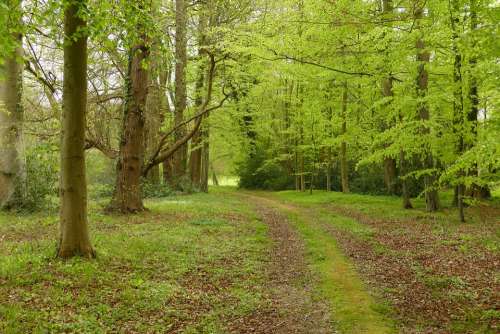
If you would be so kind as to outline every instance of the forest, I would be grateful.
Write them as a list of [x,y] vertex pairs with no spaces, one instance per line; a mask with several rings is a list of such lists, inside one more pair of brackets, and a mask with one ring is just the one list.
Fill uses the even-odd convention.
[[500,0],[0,0],[0,333],[267,333],[356,334],[499,333],[500,321]]

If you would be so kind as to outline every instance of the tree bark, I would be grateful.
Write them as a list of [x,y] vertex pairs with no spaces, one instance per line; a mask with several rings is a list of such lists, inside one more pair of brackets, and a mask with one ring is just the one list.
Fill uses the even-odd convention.
[[[159,45],[160,41],[156,40],[151,49],[151,61],[149,79],[150,82],[149,89],[146,100],[145,121],[145,152],[146,156],[150,156],[159,143],[160,133],[167,107],[167,102],[165,96],[166,77],[163,73],[163,69],[161,67],[161,54],[159,51]],[[148,181],[154,184],[158,184],[161,182],[160,169],[160,165],[156,165],[150,169],[146,177]],[[155,5],[154,11],[156,15],[158,9]]]
[[[193,137],[191,142],[190,169],[191,182],[196,188],[201,189],[202,150],[203,152],[202,144],[203,146],[201,130],[198,130]],[[196,109],[200,108],[203,102],[203,91],[205,78],[206,64],[203,60],[198,69],[198,75],[195,88],[196,92],[196,97],[195,101]],[[203,49],[205,42],[206,15],[202,12],[199,17],[198,36],[198,40],[199,46],[198,55],[203,56]]]
[[190,165],[190,172],[191,182],[194,187],[200,188],[201,182],[201,175],[202,153],[202,144],[200,131],[197,131],[195,135],[193,136],[191,144],[191,151],[189,163]]
[[[203,145],[202,153],[201,174],[201,191],[208,193],[209,168],[210,158],[210,144],[209,140],[210,136],[210,132],[209,123],[205,122],[201,130],[201,134]],[[206,117],[208,118],[208,114]]]
[[[394,195],[396,191],[396,177],[397,179],[396,160],[390,157],[386,157],[383,162],[384,170],[384,181],[386,188],[387,193],[390,195]],[[383,97],[388,98],[393,98],[393,80],[392,76],[389,71],[387,77],[383,78],[381,85],[382,85],[382,93]],[[392,17],[393,7],[392,0],[383,0],[382,5],[383,14],[387,17],[388,21]],[[389,101],[383,106],[388,108],[392,105],[392,101]],[[386,53],[387,59],[389,57]]]
[[397,175],[396,164],[396,160],[393,158],[388,157],[384,159],[384,182],[386,186],[386,190],[389,195],[394,195],[396,192],[396,183]]
[[[412,206],[407,180],[402,178],[401,182],[402,190],[403,208],[406,209],[411,209],[414,207]],[[406,165],[405,154],[403,150],[400,150],[399,162],[400,164],[400,176],[404,178],[406,175]]]
[[[175,108],[174,121],[176,125],[182,124],[184,118],[184,114],[187,104],[186,75],[187,59],[187,38],[186,34],[187,26],[187,11],[186,0],[175,0],[176,10],[175,18],[176,22],[175,45],[175,57],[176,61],[175,70]],[[173,173],[173,183],[176,184],[186,174],[187,168],[187,145],[183,144],[174,154]],[[175,133],[175,141],[179,140],[185,136],[186,131],[185,126],[179,126]]]
[[153,155],[149,157],[143,167],[142,174],[146,175],[153,166],[162,163],[171,158],[172,158],[179,148],[186,144],[200,128],[203,118],[208,116],[210,112],[222,107],[224,103],[231,95],[224,93],[225,97],[216,105],[209,107],[212,98],[213,88],[213,83],[216,67],[215,57],[210,54],[210,65],[207,78],[207,89],[206,96],[202,105],[193,117],[181,123],[182,126],[194,121],[195,123],[192,129],[181,138],[166,148],[167,139],[177,128],[177,126],[163,134],[159,144]]
[[[22,72],[23,68],[22,59],[23,52],[22,47],[22,35],[15,32],[12,36],[12,41],[15,45],[14,51],[6,58],[4,64],[0,64],[0,208],[12,208],[22,206],[25,200],[26,194],[26,174],[24,153],[23,132],[23,125],[24,113],[22,103]],[[17,25],[21,23],[21,0],[13,1],[12,16],[16,19],[8,24]],[[12,30],[16,31],[15,26]]]
[[[161,88],[157,81],[157,76],[151,79],[150,89],[150,93],[147,95],[145,121],[145,141],[144,145],[146,154],[150,155],[152,150],[158,145],[159,137],[162,121],[161,96]],[[160,183],[160,174],[159,165],[157,165],[151,168],[146,177],[149,182],[156,184]],[[152,64],[151,68],[153,73],[157,71],[157,65]]]
[[211,165],[212,175],[212,181],[214,186],[219,186],[220,184],[217,176],[213,165]]
[[332,188],[331,183],[331,170],[329,165],[326,170],[326,191],[329,192],[330,192]]
[[[470,109],[467,115],[467,119],[472,133],[472,140],[467,144],[467,148],[471,148],[477,144],[478,131],[479,101],[479,89],[476,75],[477,57],[474,53],[477,47],[475,32],[478,28],[477,9],[478,4],[476,0],[470,0],[470,29],[472,36],[472,43],[471,50],[472,54],[469,60],[470,70],[470,84],[468,93],[470,102]],[[486,186],[476,184],[472,184],[471,188],[466,190],[469,196],[479,199],[483,199],[491,197],[491,190]],[[474,176],[479,176],[479,169],[477,164],[470,173]]]
[[[430,120],[430,115],[428,105],[424,100],[426,98],[428,87],[428,73],[426,66],[430,61],[430,53],[426,49],[426,47],[422,32],[416,43],[418,68],[417,83],[417,96],[419,100],[417,108],[419,119],[425,123]],[[427,211],[433,212],[438,210],[440,206],[438,192],[436,188],[436,177],[435,172],[428,172],[424,177],[426,207]],[[427,147],[423,157],[424,163],[424,168],[429,169],[434,169],[434,159],[430,147]],[[420,23],[423,17],[424,8],[418,4],[415,10],[415,19],[418,29],[421,30]],[[422,129],[422,136],[429,136],[430,132],[425,124]]]
[[[143,203],[141,188],[141,180],[144,157],[144,138],[145,116],[145,107],[148,90],[148,70],[143,64],[148,60],[150,51],[148,47],[145,34],[141,34],[139,43],[131,48],[129,55],[128,70],[126,86],[127,91],[124,112],[123,124],[119,155],[117,163],[117,169],[116,186],[114,196],[108,210],[126,213],[135,213],[145,210]],[[139,26],[137,31],[143,31],[143,27]]]
[[[341,142],[340,153],[341,177],[342,193],[350,193],[349,186],[348,168],[347,149],[347,143],[344,137]],[[342,103],[342,112],[341,110],[342,124],[341,135],[345,136],[347,132],[347,97],[348,89],[347,82],[344,82],[343,86]]]
[[84,146],[85,142],[86,113],[87,103],[87,36],[81,32],[86,28],[86,21],[77,15],[80,8],[86,6],[86,0],[76,0],[68,3],[65,11],[64,28],[66,39],[64,45],[63,113],[62,120],[61,166],[60,193],[61,200],[60,219],[60,237],[57,254],[61,258],[69,258],[75,256],[81,256],[89,258],[95,257],[95,253],[91,245],[88,229],[87,212],[87,195]]
[[303,152],[301,152],[300,157],[300,190],[301,192],[305,192],[306,190],[305,171],[305,165]]
[[[463,133],[466,129],[464,125],[464,113],[462,73],[462,55],[459,50],[458,45],[459,34],[457,30],[460,22],[458,17],[459,5],[457,0],[453,0],[450,4],[450,23],[452,30],[452,48],[454,55],[454,66],[453,70],[454,92],[453,108],[454,112],[454,130],[457,135],[458,142],[456,148],[458,156],[459,155],[463,154],[465,150]],[[454,189],[453,205],[457,206],[459,210],[459,218],[461,222],[465,222],[464,207],[464,195],[465,186],[461,178],[465,177],[464,174],[461,170],[458,175],[459,181],[458,185]]]

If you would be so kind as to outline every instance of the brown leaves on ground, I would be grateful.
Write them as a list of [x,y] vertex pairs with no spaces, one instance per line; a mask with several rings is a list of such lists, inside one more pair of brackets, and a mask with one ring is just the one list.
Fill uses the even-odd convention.
[[269,207],[265,199],[252,196],[252,200],[256,203],[257,212],[263,221],[268,227],[270,236],[274,244],[270,250],[269,257],[270,261],[267,270],[267,280],[270,287],[269,292],[265,297],[268,306],[250,315],[232,322],[228,325],[231,333],[260,333],[265,334],[277,333],[290,334],[299,333],[304,334],[309,333],[313,334],[330,333],[334,332],[331,326],[328,308],[324,302],[313,299],[312,285],[314,281],[312,274],[308,269],[305,260],[305,246],[295,230],[291,227],[286,217],[278,211]]
[[354,260],[358,268],[371,285],[378,287],[383,295],[391,301],[404,327],[402,331],[406,333],[465,333],[494,332],[500,329],[498,315],[500,308],[500,285],[497,278],[500,261],[498,251],[489,250],[481,241],[489,235],[494,235],[495,223],[464,224],[447,228],[435,221],[431,221],[423,217],[419,219],[389,220],[374,218],[356,210],[328,205],[328,210],[354,219],[371,227],[374,231],[373,238],[362,238],[346,231],[337,229],[331,225],[327,227],[335,236],[346,254]]

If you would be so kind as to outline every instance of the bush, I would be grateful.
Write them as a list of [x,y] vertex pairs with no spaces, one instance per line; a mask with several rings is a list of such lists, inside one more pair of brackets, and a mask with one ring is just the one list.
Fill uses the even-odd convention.
[[147,179],[143,179],[142,184],[142,189],[143,197],[146,198],[162,198],[171,196],[175,193],[174,192],[169,186],[160,182],[151,182],[151,181]]
[[289,175],[288,171],[277,162],[273,160],[269,160],[264,149],[260,148],[256,148],[255,153],[247,156],[244,160],[237,164],[236,172],[239,177],[239,187],[247,189],[281,190],[288,189],[294,186],[294,181],[293,176]]
[[26,151],[26,196],[24,200],[20,201],[18,208],[22,211],[26,211],[31,212],[43,210],[52,210],[56,208],[54,198],[57,198],[58,194],[59,157],[59,153],[55,147],[49,144],[41,144],[33,147]]

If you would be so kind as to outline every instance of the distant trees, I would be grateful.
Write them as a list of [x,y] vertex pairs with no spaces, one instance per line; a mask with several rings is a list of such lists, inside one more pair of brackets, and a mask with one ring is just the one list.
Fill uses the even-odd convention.
[[[187,0],[175,0],[175,80],[174,123],[176,127],[175,134],[175,140],[179,140],[186,134],[185,126],[181,124],[184,120],[184,115],[187,105],[187,85],[186,80],[187,58]],[[174,187],[185,175],[187,171],[187,160],[188,146],[183,143],[174,154],[173,159],[172,179],[171,180]]]
[[[420,196],[425,197],[427,211],[436,211],[440,208],[439,191],[449,187],[458,189],[461,217],[466,202],[488,194],[487,185],[498,181],[499,151],[492,138],[500,135],[497,129],[498,109],[494,102],[499,98],[493,88],[498,77],[498,65],[494,59],[493,37],[496,26],[493,19],[493,1],[462,0],[438,1],[405,0],[401,1],[306,2],[298,1],[276,2],[268,8],[254,36],[258,36],[263,48],[243,44],[251,55],[255,85],[238,102],[246,112],[240,118],[251,118],[256,136],[252,141],[258,145],[255,151],[266,156],[261,164],[250,163],[252,153],[243,154],[242,162],[253,169],[255,175],[263,175],[273,167],[287,171],[290,177],[284,187],[304,190],[306,182],[331,189],[402,195],[404,208],[412,208],[411,197]],[[289,91],[290,82],[301,82],[291,98],[282,92]],[[274,173],[268,173],[268,180],[261,180],[261,186],[275,183]],[[240,167],[246,185],[248,172],[246,168]],[[247,141],[246,130],[241,130],[241,139]]]
[[[404,208],[412,208],[411,196],[425,196],[428,211],[439,210],[439,190],[455,188],[455,202],[464,221],[464,209],[470,200],[489,196],[488,186],[499,180],[498,67],[495,42],[494,0],[312,1],[294,0],[266,2],[241,0],[186,1],[64,1],[66,35],[59,31],[61,2],[24,1],[26,19],[22,21],[20,0],[12,0],[0,8],[0,184],[0,207],[13,207],[22,199],[26,184],[23,151],[23,127],[29,142],[46,142],[52,151],[61,150],[61,225],[64,257],[75,253],[92,256],[91,244],[73,248],[86,229],[84,150],[96,149],[117,164],[111,210],[130,214],[144,210],[142,189],[144,182],[159,187],[208,191],[209,171],[234,161],[243,185],[270,189],[293,188],[302,191],[324,188],[350,192],[373,192],[401,196]],[[23,66],[27,88],[21,100]],[[63,127],[62,146],[56,138]],[[225,113],[212,113],[224,105]],[[29,109],[23,122],[23,106]],[[59,64],[64,52],[64,68]],[[24,45],[19,41],[24,32]]]

